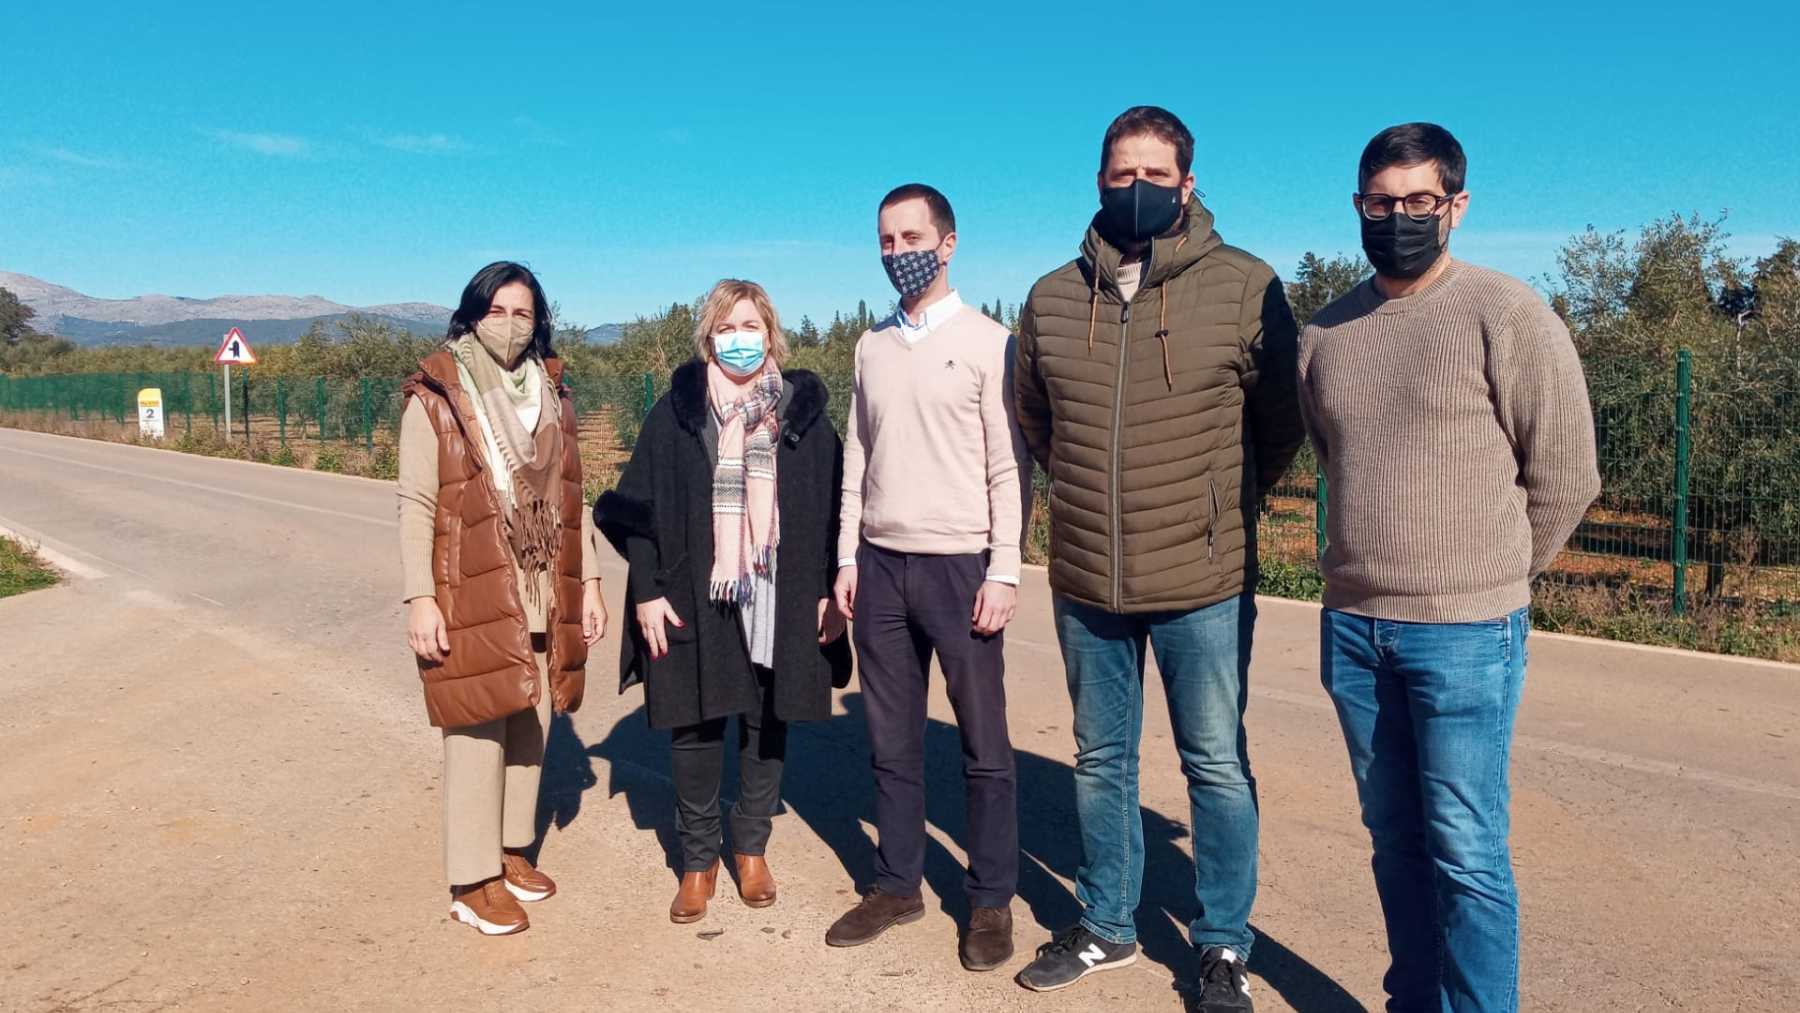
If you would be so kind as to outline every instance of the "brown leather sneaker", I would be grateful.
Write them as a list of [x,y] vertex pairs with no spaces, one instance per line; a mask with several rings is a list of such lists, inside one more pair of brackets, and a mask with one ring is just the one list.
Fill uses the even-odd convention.
[[706,916],[708,904],[716,892],[716,883],[720,867],[720,862],[716,859],[706,871],[685,873],[681,879],[677,894],[670,908],[670,920],[677,924],[686,924],[698,921]]
[[901,898],[872,889],[856,907],[838,919],[827,932],[826,943],[835,947],[859,946],[872,941],[894,926],[918,921],[926,913],[922,897]]
[[528,917],[513,895],[502,884],[502,877],[495,877],[480,883],[452,888],[451,917],[460,922],[471,925],[484,935],[505,935],[523,931],[529,927]]
[[977,972],[993,970],[1009,961],[1014,954],[1012,913],[1009,908],[976,906],[973,910],[960,945],[961,962],[967,970]]
[[777,886],[764,857],[739,855],[735,859],[740,898],[748,907],[761,909],[771,906],[777,901]]
[[503,853],[503,879],[506,889],[521,902],[535,902],[544,900],[556,894],[556,883],[523,856],[510,852]]

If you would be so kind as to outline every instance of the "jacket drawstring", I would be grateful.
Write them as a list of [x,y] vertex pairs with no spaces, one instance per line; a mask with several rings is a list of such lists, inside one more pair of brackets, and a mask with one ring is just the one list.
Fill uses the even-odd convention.
[[1098,291],[1097,284],[1098,276],[1096,268],[1094,278],[1090,285],[1090,313],[1089,328],[1087,338],[1087,349],[1090,356],[1092,356],[1097,315],[1097,301]]
[[1166,311],[1167,307],[1166,286],[1159,286],[1160,303],[1159,322],[1159,328],[1155,335],[1160,341],[1166,382],[1168,389],[1172,392],[1174,388],[1168,338],[1169,332],[1166,325]]
[[[1157,286],[1160,298],[1159,319],[1159,328],[1154,336],[1160,341],[1166,382],[1169,391],[1174,391],[1174,386],[1168,338],[1169,332],[1167,325],[1167,288],[1165,284]],[[1174,248],[1177,253],[1190,238],[1190,234],[1184,234],[1177,242]]]

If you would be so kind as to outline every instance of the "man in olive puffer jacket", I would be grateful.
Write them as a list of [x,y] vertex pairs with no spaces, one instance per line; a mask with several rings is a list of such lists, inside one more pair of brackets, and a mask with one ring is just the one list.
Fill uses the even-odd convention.
[[1051,587],[1074,712],[1078,750],[1075,780],[1084,854],[1077,884],[1083,919],[1054,939],[1019,977],[1025,986],[1046,991],[1136,959],[1134,912],[1139,902],[1144,853],[1137,781],[1144,649],[1147,640],[1165,682],[1176,744],[1189,785],[1199,911],[1189,930],[1201,957],[1201,977],[1189,1007],[1209,1011],[1250,1009],[1245,966],[1252,938],[1248,923],[1257,875],[1257,807],[1242,723],[1255,610],[1257,507],[1305,439],[1296,393],[1296,327],[1280,281],[1265,263],[1221,241],[1210,213],[1194,193],[1192,136],[1174,115],[1157,107],[1134,107],[1117,118],[1103,139],[1100,204],[1077,259],[1041,279],[1030,292],[1019,327],[1015,383],[1018,420],[1032,453],[1050,477]]

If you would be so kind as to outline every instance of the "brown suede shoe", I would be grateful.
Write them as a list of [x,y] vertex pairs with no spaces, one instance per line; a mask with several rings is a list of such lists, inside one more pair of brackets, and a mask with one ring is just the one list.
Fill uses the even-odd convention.
[[698,921],[706,916],[708,904],[716,892],[716,883],[720,867],[719,861],[715,860],[707,870],[700,872],[687,872],[682,876],[677,894],[670,908],[670,920],[677,924],[686,924]]
[[960,944],[960,955],[963,966],[970,971],[979,972],[992,970],[1008,962],[1014,954],[1012,913],[1009,908],[976,906],[973,910]]
[[763,856],[737,855],[735,860],[740,898],[750,908],[765,908],[773,905],[777,899],[777,889],[775,881]]
[[521,902],[534,902],[544,900],[556,894],[556,883],[523,856],[510,852],[503,853],[503,879],[506,889]]
[[523,931],[529,927],[527,915],[516,899],[502,884],[502,877],[494,877],[481,883],[452,887],[451,918],[472,926],[485,935],[505,935]]
[[925,908],[921,897],[902,898],[871,890],[856,907],[838,919],[827,932],[826,943],[837,948],[863,945],[876,939],[891,927],[917,921],[924,916]]

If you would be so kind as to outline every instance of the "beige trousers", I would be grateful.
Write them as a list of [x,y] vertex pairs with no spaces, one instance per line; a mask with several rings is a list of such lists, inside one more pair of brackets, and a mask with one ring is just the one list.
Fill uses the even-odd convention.
[[546,654],[536,654],[542,690],[538,707],[478,725],[443,730],[444,750],[443,799],[445,872],[450,885],[470,885],[502,874],[502,848],[523,849],[535,842],[536,815],[542,765],[552,710]]

